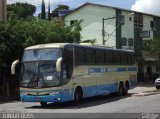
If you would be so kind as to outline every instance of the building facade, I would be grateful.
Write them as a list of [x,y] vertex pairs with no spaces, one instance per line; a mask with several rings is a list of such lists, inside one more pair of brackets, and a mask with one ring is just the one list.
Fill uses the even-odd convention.
[[7,18],[7,14],[6,5],[6,0],[0,0],[0,21],[1,21],[5,22]]
[[[153,78],[152,75],[160,69],[156,66],[157,60],[157,59],[153,57],[149,54],[148,53],[143,51],[143,50],[146,44],[147,46],[148,41],[156,39],[160,39],[160,17],[158,16],[153,15],[145,13],[134,11],[108,6],[90,3],[86,3],[69,13],[64,16],[64,20],[66,25],[71,25],[78,21],[83,20],[82,24],[81,25],[82,29],[81,34],[81,41],[92,39],[96,39],[96,45],[100,45],[105,44],[106,46],[115,48],[120,49],[134,50],[136,53],[138,61],[138,77],[139,81],[145,81],[149,79],[145,79],[146,75],[150,74],[150,80],[154,79]],[[105,43],[102,42],[105,41]]]

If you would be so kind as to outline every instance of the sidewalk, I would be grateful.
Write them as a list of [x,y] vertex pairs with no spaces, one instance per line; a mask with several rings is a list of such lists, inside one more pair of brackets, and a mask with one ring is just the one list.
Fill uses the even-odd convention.
[[157,94],[160,94],[160,90],[157,90],[153,83],[141,83],[137,85],[137,87],[131,90],[129,90],[129,94],[130,93],[134,96],[145,96]]
[[6,102],[15,101],[19,100],[17,96],[12,96],[4,97],[0,96],[0,103]]

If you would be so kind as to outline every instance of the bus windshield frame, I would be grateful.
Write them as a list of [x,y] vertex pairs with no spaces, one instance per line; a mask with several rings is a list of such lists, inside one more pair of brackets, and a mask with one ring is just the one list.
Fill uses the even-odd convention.
[[54,87],[59,86],[61,82],[60,75],[61,74],[56,71],[56,62],[58,58],[62,56],[62,48],[44,48],[46,49],[41,49],[25,50],[23,56],[21,64],[21,76],[20,85],[21,87],[30,88],[43,88]]

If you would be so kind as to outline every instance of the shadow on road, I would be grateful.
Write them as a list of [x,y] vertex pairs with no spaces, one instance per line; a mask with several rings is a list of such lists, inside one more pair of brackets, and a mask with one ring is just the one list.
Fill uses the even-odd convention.
[[98,96],[84,99],[82,103],[77,106],[74,106],[72,102],[56,103],[50,103],[45,107],[41,107],[40,105],[36,105],[29,107],[25,107],[25,109],[78,109],[88,107],[97,106],[103,104],[112,102],[122,99],[127,98],[132,96],[132,94],[129,94],[125,96],[116,96],[116,94],[110,94],[112,95],[102,96]]

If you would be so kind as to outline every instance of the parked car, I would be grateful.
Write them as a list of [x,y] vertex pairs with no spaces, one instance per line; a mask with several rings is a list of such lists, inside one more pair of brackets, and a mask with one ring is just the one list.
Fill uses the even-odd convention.
[[160,75],[155,81],[155,85],[157,89],[160,89]]
[[156,72],[155,75],[156,80],[159,76],[160,78],[160,72]]

